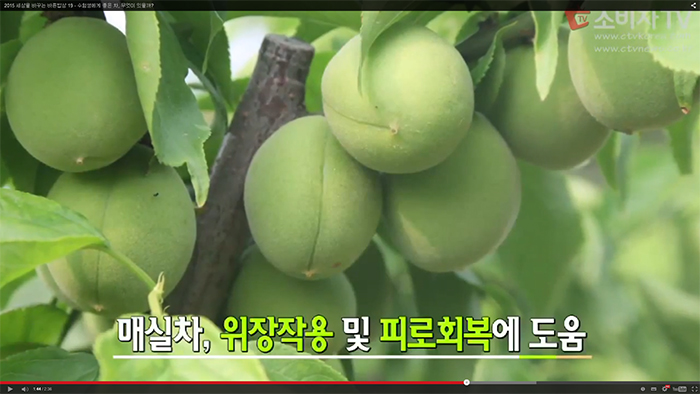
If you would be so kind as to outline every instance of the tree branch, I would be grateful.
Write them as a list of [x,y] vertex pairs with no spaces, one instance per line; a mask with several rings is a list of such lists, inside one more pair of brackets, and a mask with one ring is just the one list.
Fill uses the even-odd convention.
[[197,216],[197,242],[193,258],[185,275],[166,302],[172,314],[195,314],[205,316],[215,321],[228,298],[236,269],[236,261],[250,239],[250,233],[243,205],[243,189],[246,173],[254,154],[264,141],[283,125],[292,120],[307,114],[304,102],[306,80],[314,54],[314,48],[305,42],[279,35],[267,35],[262,43],[258,60],[249,84],[236,111],[212,170],[210,191],[207,202]]

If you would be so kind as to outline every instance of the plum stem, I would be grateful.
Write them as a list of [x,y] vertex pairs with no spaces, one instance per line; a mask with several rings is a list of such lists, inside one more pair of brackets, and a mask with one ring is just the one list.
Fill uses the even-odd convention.
[[132,260],[125,255],[109,247],[102,247],[101,250],[109,255],[121,263],[128,268],[148,287],[149,291],[153,290],[156,286],[156,282],[140,267],[133,262]]

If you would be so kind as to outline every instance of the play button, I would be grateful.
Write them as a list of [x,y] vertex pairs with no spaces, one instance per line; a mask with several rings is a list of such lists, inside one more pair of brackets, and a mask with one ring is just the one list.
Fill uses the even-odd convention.
[[8,386],[7,391],[10,392],[14,389],[10,386]]

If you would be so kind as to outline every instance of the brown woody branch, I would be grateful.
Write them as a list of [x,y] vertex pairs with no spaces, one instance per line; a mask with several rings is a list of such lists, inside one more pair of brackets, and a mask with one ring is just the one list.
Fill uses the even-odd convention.
[[307,113],[304,102],[306,81],[314,54],[314,48],[305,42],[279,35],[267,35],[263,41],[256,66],[246,91],[236,111],[212,170],[210,191],[207,202],[198,215],[196,248],[186,274],[166,301],[171,314],[195,314],[205,316],[215,321],[228,298],[236,270],[236,261],[251,237],[243,204],[243,190],[246,173],[253,156],[262,143],[284,124]]

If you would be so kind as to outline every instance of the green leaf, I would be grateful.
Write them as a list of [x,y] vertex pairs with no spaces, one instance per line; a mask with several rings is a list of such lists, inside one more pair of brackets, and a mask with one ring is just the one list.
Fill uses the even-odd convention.
[[362,24],[360,29],[361,43],[361,48],[360,69],[358,73],[358,86],[361,90],[362,67],[369,53],[372,46],[382,33],[398,22],[403,20],[410,23],[426,23],[430,21],[430,18],[436,16],[436,14],[432,14],[426,11],[416,11],[405,10],[401,11],[362,11]]
[[108,247],[108,240],[81,215],[51,200],[19,191],[7,189],[0,189],[0,256],[0,286],[3,286],[33,270],[38,266],[47,263],[81,249],[89,247]]
[[60,346],[61,337],[68,320],[68,314],[63,310],[51,305],[41,304],[25,308],[16,309],[0,314],[0,353],[3,359],[15,353],[14,349],[20,349],[28,345]]
[[316,52],[326,52],[330,51],[335,52],[339,51],[345,44],[357,35],[357,32],[346,28],[340,28],[332,31],[315,40],[312,44]]
[[[100,380],[105,381],[265,381],[269,380],[259,359],[113,359],[114,355],[132,355],[132,344],[118,341],[116,324],[112,329],[102,334],[95,340],[94,353],[100,365]],[[219,337],[221,330],[213,323],[205,318],[200,318],[201,326],[204,330],[200,337],[202,341],[206,340],[210,342],[210,355],[230,355],[238,353],[228,351],[227,343]],[[192,344],[182,341],[173,345],[171,355],[193,355]],[[140,354],[159,354],[151,352],[146,342],[146,351]],[[178,331],[174,327],[173,334]]]
[[493,59],[480,83],[475,87],[475,109],[483,113],[489,110],[495,102],[498,96],[504,77],[506,62],[506,51],[501,43],[497,44],[493,55]]
[[[36,277],[36,271],[31,271],[5,285],[0,288],[0,311],[4,311],[8,306],[15,292],[25,284]],[[2,334],[0,330],[0,337]]]
[[339,26],[324,23],[320,23],[313,20],[302,19],[295,33],[295,38],[306,42],[311,43],[320,37]]
[[361,23],[360,11],[228,11],[223,15],[225,20],[247,16],[289,17],[298,18],[303,21],[309,21],[341,27],[347,27],[356,31],[360,29]]
[[697,143],[693,141],[694,135],[700,128],[700,109],[696,108],[687,115],[686,115],[679,121],[672,125],[668,129],[668,133],[670,137],[670,143],[675,161],[681,174],[686,175],[693,174],[694,154],[698,150]]
[[27,192],[33,192],[35,188],[35,183],[37,171],[40,164],[36,159],[27,152],[17,140],[12,131],[6,115],[4,112],[0,118],[0,156],[4,163],[9,174],[8,175],[12,180],[15,189]]
[[428,23],[424,24],[429,28],[455,46],[455,41],[459,32],[468,18],[470,13],[466,11],[459,11],[449,10],[442,12],[433,18]]
[[620,148],[620,133],[613,133],[608,139],[606,143],[598,153],[596,157],[598,165],[608,185],[614,190],[618,189],[618,159]]
[[443,316],[469,315],[476,313],[475,301],[478,301],[474,287],[455,273],[433,273],[422,270],[411,264],[409,264],[418,315],[441,320]]
[[631,151],[634,146],[636,141],[635,137],[618,132],[613,132],[603,147],[598,153],[596,157],[597,162],[608,185],[621,194],[623,204],[627,196],[627,190],[628,178],[627,169]]
[[22,23],[20,27],[20,33],[19,37],[22,42],[25,43],[33,36],[40,31],[47,25],[48,19],[43,16],[43,11],[25,11],[22,19]]
[[412,11],[362,11],[362,24],[360,29],[361,43],[361,49],[360,68],[358,74],[358,86],[361,90],[362,68],[372,46],[383,32],[409,15]]
[[564,11],[531,11],[535,24],[535,34],[534,45],[536,69],[536,83],[538,92],[541,100],[544,101],[548,95],[552,83],[555,75],[558,58],[558,51],[559,29],[563,19]]
[[138,266],[126,256],[110,247],[109,241],[80,214],[46,198],[11,189],[0,188],[0,222],[3,224],[0,228],[0,288],[42,265],[84,248],[93,248],[106,253],[127,267],[149,287],[155,286],[155,282]]
[[311,64],[305,87],[306,91],[305,96],[305,102],[308,112],[313,113],[322,113],[322,107],[321,84],[323,73],[326,67],[335,54],[337,52],[322,52],[318,53],[315,53]]
[[413,24],[425,26],[433,20],[447,11],[441,10],[436,11],[432,10],[415,10],[410,12],[410,13],[404,20]]
[[215,107],[214,102],[209,94],[208,94],[200,96],[197,100],[199,109],[204,112],[213,112],[215,111]]
[[458,33],[455,39],[455,46],[465,41],[474,35],[479,29],[479,25],[497,13],[493,11],[470,11],[468,16]]
[[[347,381],[347,378],[331,366],[319,359],[301,359],[297,360],[287,359],[269,359],[261,356],[260,361],[264,368],[267,375],[271,381]],[[248,348],[253,353],[263,356],[268,355],[288,356],[301,355],[309,356],[309,353],[300,353],[290,346],[282,343],[275,343],[273,349],[267,353],[263,353],[257,349],[256,341],[250,341]]]
[[[493,41],[488,50],[477,62],[475,66],[471,69],[471,73],[475,88],[477,87],[488,71],[495,56],[495,52],[499,52],[505,54],[501,37],[503,33],[512,27],[515,23],[512,23],[499,29],[495,35]],[[505,59],[502,60],[503,66],[505,68]],[[502,83],[502,71],[500,80],[499,85]]]
[[[197,50],[190,42],[183,42],[182,45],[183,52],[190,63],[190,68],[195,76],[199,79],[211,102],[214,113],[214,117],[213,121],[210,125],[211,133],[204,144],[205,155],[209,168],[213,165],[228,127],[228,122],[227,99],[225,99],[221,91],[222,86],[216,84],[214,76],[209,73],[205,73],[199,65],[203,62],[203,53],[197,51]],[[238,104],[238,96],[234,90],[235,86],[233,81],[229,81],[226,88],[228,91],[228,104],[233,106]],[[198,107],[201,111],[200,101],[198,100]],[[187,175],[186,179],[190,179]]]
[[[409,263],[410,274],[413,286],[418,317],[427,317],[433,319],[433,332],[436,337],[440,337],[440,329],[436,322],[442,321],[444,317],[449,317],[453,320],[457,317],[473,316],[478,319],[481,314],[480,299],[475,287],[464,280],[454,273],[433,273],[422,270]],[[433,381],[458,380],[463,376],[472,374],[476,365],[476,360],[430,360],[426,363],[424,380]],[[456,347],[445,345],[431,351],[442,355],[457,354],[474,354],[484,351],[477,346],[465,346],[462,352],[458,352]]]
[[[208,16],[204,18],[209,22],[204,26],[208,26],[208,37],[198,37],[198,33],[200,29],[195,29],[194,38],[203,45],[206,42],[205,58],[202,67],[202,72],[205,73],[207,72],[211,53],[214,48],[214,44],[216,37],[221,37],[225,39],[218,42],[221,43],[225,43],[225,46],[216,48],[216,53],[221,53],[225,54],[224,59],[230,63],[228,48],[228,41],[223,26],[223,21],[217,12],[207,12]],[[190,11],[186,13],[191,17],[199,14]],[[231,81],[230,72],[230,67],[227,67],[228,73],[228,80]],[[199,26],[201,22],[195,25]]]
[[485,315],[490,316],[485,312],[494,313],[494,310],[487,310],[489,298],[497,307],[499,317],[512,316],[522,316],[522,306],[526,306],[526,302],[521,297],[517,299],[518,294],[515,285],[505,280],[498,257],[497,253],[492,253],[473,265],[462,271],[457,274],[477,289],[484,295],[485,307],[482,305]]
[[224,138],[224,136],[228,129],[228,113],[226,109],[226,104],[224,99],[216,88],[209,80],[208,78],[197,71],[193,71],[207,87],[211,97],[213,97],[214,113],[214,118],[210,126],[211,130],[211,134],[204,144],[204,149],[208,167],[212,167],[217,156]]
[[19,31],[23,15],[23,11],[10,11],[4,10],[0,15],[0,42],[4,43],[8,41],[17,39],[19,36]]
[[0,361],[0,381],[25,381],[29,382],[50,381],[95,381],[98,375],[99,367],[94,356],[88,353],[71,353],[56,347],[45,347],[23,352],[7,358]]
[[[40,304],[51,304],[55,299],[56,303],[54,305],[64,310],[68,310],[61,300],[56,299],[52,289],[52,284],[45,283],[43,279],[38,277],[39,271],[46,271],[47,266],[44,265],[3,287],[2,290],[4,293],[5,288],[15,287],[16,288],[8,299],[2,301],[6,302],[3,312],[29,307]],[[15,283],[22,280],[22,285]]]
[[654,29],[648,22],[646,30],[650,51],[655,60],[665,67],[675,71],[685,71],[700,75],[700,48],[698,48],[698,33],[700,29],[700,13],[693,11],[675,11],[666,13],[665,23],[657,23]]
[[386,261],[388,256],[385,250],[379,247],[379,241],[374,240],[352,266],[344,272],[354,289],[357,307],[355,316],[365,316],[369,317],[370,337],[369,347],[374,347],[378,345],[377,340],[381,333],[380,320],[384,317],[395,316],[397,303],[397,289],[390,275]]
[[413,285],[410,273],[410,265],[405,259],[388,240],[389,239],[381,223],[377,233],[373,238],[382,255],[388,275],[392,284],[391,295],[394,300],[392,303],[395,311],[401,315],[415,315],[418,313],[416,304],[413,295]]
[[485,284],[482,289],[490,298],[494,300],[501,310],[503,314],[502,316],[521,316],[522,314],[518,304],[513,295],[501,286],[493,284]]
[[[695,278],[700,277],[700,237],[698,237],[698,226],[697,215],[687,215],[676,218],[675,222],[679,230],[679,247],[682,264],[680,269],[684,274],[679,289],[694,295],[700,298],[700,287],[697,286]],[[694,186],[697,187],[700,183],[696,182]]]
[[176,167],[187,165],[195,192],[197,207],[202,207],[206,201],[209,188],[209,175],[203,145],[210,135],[211,131],[198,107],[196,98],[184,80],[188,71],[186,59],[171,27],[154,11],[126,11],[126,36],[134,67],[140,99],[148,125],[152,143],[158,160],[168,166]]
[[685,114],[689,113],[692,109],[695,99],[694,95],[696,87],[700,78],[699,76],[688,72],[680,71],[674,73],[674,86],[675,92],[679,105]]
[[[223,27],[223,21],[216,11],[177,11],[168,13],[176,20],[177,35],[181,42],[188,42],[198,54],[197,61],[193,65],[199,72],[206,75],[221,93],[229,106],[233,106],[233,84],[231,72],[231,63],[228,38]],[[190,61],[195,62],[191,56],[186,56]]]
[[516,284],[528,303],[529,312],[533,315],[543,315],[552,316],[572,270],[572,266],[584,242],[584,235],[582,219],[574,204],[564,175],[558,172],[546,171],[528,163],[520,162],[522,190],[522,200],[519,215],[512,230],[497,252],[505,274],[509,281]]
[[700,346],[700,302],[700,298],[678,289],[661,281],[650,279],[643,279],[639,283],[642,294],[642,299],[656,321],[676,344],[675,351],[681,354],[685,354],[695,362],[700,361],[700,354],[697,350]]

